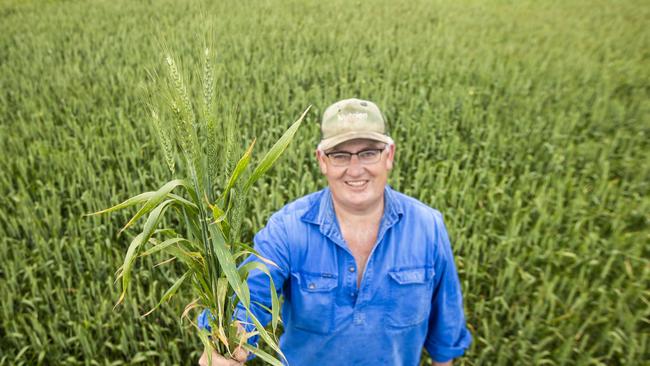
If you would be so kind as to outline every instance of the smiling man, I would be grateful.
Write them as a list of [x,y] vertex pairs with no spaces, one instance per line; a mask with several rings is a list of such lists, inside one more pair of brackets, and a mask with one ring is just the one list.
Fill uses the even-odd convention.
[[[276,285],[285,299],[282,310],[284,332],[279,344],[291,366],[332,365],[380,365],[419,366],[422,347],[428,350],[436,365],[449,365],[453,359],[462,355],[471,342],[464,315],[461,289],[447,232],[440,213],[415,199],[395,191],[386,184],[395,154],[395,142],[386,134],[384,117],[375,103],[357,99],[347,99],[330,106],[324,113],[321,125],[323,137],[315,153],[318,163],[329,187],[292,202],[274,214],[254,239],[257,252],[279,265],[269,269]],[[262,273],[252,273],[248,280],[252,301],[271,307],[268,278]],[[226,360],[214,354],[213,365],[238,365],[247,358],[241,351],[239,360]],[[251,309],[261,321],[268,323],[271,317],[261,305]],[[237,318],[246,323],[245,311],[241,308]],[[205,354],[199,364],[207,365]],[[201,323],[207,323],[205,312]]]

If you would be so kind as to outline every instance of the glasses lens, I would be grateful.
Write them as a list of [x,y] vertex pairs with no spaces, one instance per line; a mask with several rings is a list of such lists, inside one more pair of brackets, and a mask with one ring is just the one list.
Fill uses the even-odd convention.
[[368,150],[362,151],[358,153],[359,160],[363,163],[374,163],[378,161],[380,156],[380,150],[374,149],[372,150]]
[[350,153],[346,153],[340,152],[342,153],[333,153],[328,155],[333,165],[339,166],[343,166],[348,165],[351,159],[351,155]]

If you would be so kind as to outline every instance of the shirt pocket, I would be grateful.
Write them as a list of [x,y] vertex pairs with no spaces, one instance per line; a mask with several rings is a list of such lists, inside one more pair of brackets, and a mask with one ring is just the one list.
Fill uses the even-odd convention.
[[390,278],[389,283],[390,303],[392,308],[388,312],[388,324],[397,327],[407,327],[419,324],[428,318],[431,309],[433,277],[435,273],[433,268],[427,267],[416,268],[393,270],[388,273]]
[[334,326],[334,317],[335,297],[338,286],[338,276],[334,274],[324,273],[297,272],[291,274],[293,283],[291,287],[291,294],[292,322],[294,327],[316,333],[326,334],[332,331]]

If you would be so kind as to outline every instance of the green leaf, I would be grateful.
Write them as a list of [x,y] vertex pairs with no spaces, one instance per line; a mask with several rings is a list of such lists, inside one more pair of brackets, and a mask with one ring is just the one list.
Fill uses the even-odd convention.
[[171,193],[166,196],[169,198],[171,198],[175,200],[177,204],[191,210],[192,212],[197,213],[198,209],[197,205],[179,196],[172,193]]
[[245,185],[244,192],[246,193],[250,188],[264,173],[270,169],[273,164],[277,161],[280,156],[287,148],[301,124],[305,116],[312,106],[309,106],[302,114],[298,120],[291,126],[264,156],[249,178]]
[[130,244],[121,269],[122,285],[122,292],[116,305],[120,304],[124,299],[130,283],[132,269],[136,256],[138,250],[140,246],[147,242],[153,233],[163,214],[166,210],[173,200],[166,200],[157,206],[150,214],[146,221],[142,232],[135,237]]
[[89,216],[112,212],[140,203],[144,202],[148,200],[156,194],[155,190],[150,192],[145,192],[138,195],[130,198],[123,202],[119,204],[103,210],[88,214],[83,215],[85,216]]
[[[226,220],[228,214],[232,207],[232,199],[229,199],[228,205],[225,211],[223,210],[216,204],[213,205],[208,203],[209,208],[211,208],[214,220],[211,224],[216,224],[218,227],[221,233],[223,233],[224,237],[228,236],[230,231],[230,226],[228,220]],[[230,194],[229,197],[233,197]]]
[[261,261],[268,265],[275,266],[273,267],[280,268],[277,264],[270,260],[262,256],[253,248],[246,244],[240,242],[236,246],[242,249],[233,255],[236,259],[244,255],[249,254],[255,255]]
[[240,302],[244,303],[247,310],[248,312],[250,309],[250,292],[247,280],[242,278],[242,282],[241,281],[240,286],[241,292],[243,296],[239,298]]
[[[217,281],[217,299],[218,317],[219,325],[224,324],[225,319],[223,312],[225,305],[227,297],[228,289],[228,283],[226,278],[219,278]],[[230,321],[229,317],[227,321]]]
[[161,299],[157,305],[149,311],[143,315],[141,316],[145,317],[149,315],[163,303],[171,299],[191,272],[192,271],[187,271],[184,275],[175,282],[165,293],[161,298]]
[[246,151],[241,157],[232,173],[227,185],[223,192],[223,195],[228,195],[230,191],[235,185],[237,181],[250,162],[252,153],[256,141],[255,138]]
[[212,341],[209,339],[210,334],[209,332],[203,329],[199,329],[198,334],[201,341],[204,346],[204,351],[207,353],[208,357],[208,364],[212,365],[212,351],[216,349],[215,348]]
[[266,362],[272,365],[277,366],[283,366],[282,362],[273,356],[263,351],[262,349],[254,347],[247,343],[243,343],[245,344],[242,344],[242,349],[243,348],[254,354],[261,359]]
[[199,271],[203,268],[200,260],[202,257],[199,252],[192,252],[186,251],[178,246],[171,245],[166,247],[162,250],[177,258],[184,264],[195,271]]
[[152,210],[162,202],[170,192],[178,186],[189,187],[185,180],[174,180],[169,182],[164,185],[157,191],[153,194],[145,204],[129,221],[120,231],[120,233],[129,227],[141,217],[146,214]]
[[165,249],[170,246],[181,242],[185,242],[190,243],[190,241],[184,238],[173,238],[165,241],[154,246],[141,254],[139,255],[142,257],[147,256]]
[[286,360],[276,341],[274,339],[254,315],[251,311],[249,307],[246,308],[248,318],[251,320],[259,333],[260,337],[264,340],[264,342]]
[[226,245],[225,240],[222,234],[215,225],[209,225],[209,229],[211,238],[212,245],[211,249],[213,250],[224,273],[230,285],[234,290],[238,298],[243,299],[244,295],[242,292],[241,283],[242,281],[237,270],[235,260]]
[[199,273],[195,270],[193,278],[193,285],[196,292],[200,297],[204,304],[212,304],[216,303],[216,299],[212,296],[212,292],[207,280],[206,276],[209,275],[205,266],[200,265],[201,270]]
[[193,238],[198,239],[202,238],[201,234],[201,230],[197,219],[197,215],[191,215],[193,214],[187,212],[188,210],[183,207],[184,208],[181,208],[183,216],[183,218],[185,221],[186,226],[185,226],[191,233],[195,237]]
[[279,300],[274,282],[272,277],[266,265],[260,262],[252,261],[245,264],[239,268],[239,272],[241,277],[246,278],[251,271],[255,269],[259,270],[268,276],[270,285],[270,290],[272,302],[271,310],[272,320],[272,327],[274,331],[277,329],[277,325],[280,318],[280,305]]
[[218,224],[216,223],[220,223],[227,217],[227,213],[230,208],[230,206],[225,210],[227,211],[222,210],[218,205],[214,204],[215,205],[209,204],[209,207],[212,211],[214,220],[213,223]]

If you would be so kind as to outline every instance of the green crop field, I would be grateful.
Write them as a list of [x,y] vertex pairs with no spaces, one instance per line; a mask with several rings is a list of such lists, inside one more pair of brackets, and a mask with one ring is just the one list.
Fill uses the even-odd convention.
[[315,163],[314,150],[319,140],[319,117],[325,107],[338,99],[356,97],[373,100],[383,109],[398,150],[390,185],[442,211],[449,230],[463,288],[467,318],[475,341],[458,365],[648,365],[650,356],[650,3],[639,0],[559,0],[311,1],[72,0],[68,1],[2,0],[0,10],[0,365],[46,365],[195,364],[203,348],[190,323],[180,321],[181,310],[193,299],[187,290],[146,318],[141,318],[182,273],[176,262],[153,267],[163,256],[137,262],[131,294],[124,304],[113,309],[122,288],[114,276],[136,231],[118,232],[136,209],[105,216],[83,217],[145,191],[153,190],[171,179],[144,101],[152,84],[148,74],[162,69],[165,45],[180,62],[198,101],[201,56],[206,33],[214,34],[217,99],[238,111],[238,136],[242,150],[257,136],[256,152],[266,151],[309,104],[313,106],[292,144],[272,171],[255,185],[244,215],[244,232],[248,241],[283,204],[326,185]]

